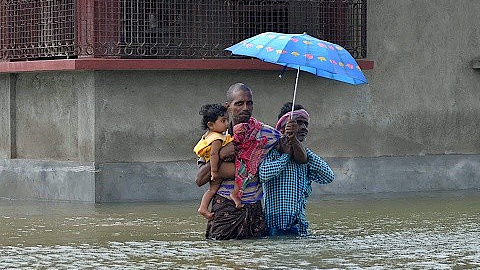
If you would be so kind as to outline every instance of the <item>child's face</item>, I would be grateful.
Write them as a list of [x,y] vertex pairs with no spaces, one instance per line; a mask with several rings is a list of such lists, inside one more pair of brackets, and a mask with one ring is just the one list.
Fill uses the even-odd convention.
[[224,116],[219,116],[215,122],[211,123],[210,121],[211,125],[209,125],[211,131],[221,133],[225,132],[228,128],[228,115],[222,115]]

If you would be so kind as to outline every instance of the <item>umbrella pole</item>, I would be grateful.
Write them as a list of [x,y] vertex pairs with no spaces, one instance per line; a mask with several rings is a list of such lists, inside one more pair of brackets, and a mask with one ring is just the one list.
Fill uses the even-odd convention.
[[293,96],[292,109],[291,113],[290,118],[292,118],[294,109],[296,96],[298,81],[300,69],[300,67],[298,67],[297,72],[295,83],[294,92]]

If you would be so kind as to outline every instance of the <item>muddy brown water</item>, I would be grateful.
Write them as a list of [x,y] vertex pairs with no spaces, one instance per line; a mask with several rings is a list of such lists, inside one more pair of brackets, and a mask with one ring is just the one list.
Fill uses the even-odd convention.
[[311,236],[303,238],[270,238],[222,241],[208,241],[204,239],[205,220],[196,213],[197,201],[175,202],[96,204],[37,202],[30,202],[0,199],[0,269],[262,269],[480,269],[480,190],[469,191],[392,194],[345,196],[330,196],[310,201],[308,211]]

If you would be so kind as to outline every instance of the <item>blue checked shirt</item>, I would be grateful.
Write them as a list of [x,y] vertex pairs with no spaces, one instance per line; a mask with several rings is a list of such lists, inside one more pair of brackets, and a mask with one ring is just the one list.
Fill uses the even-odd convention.
[[267,227],[286,230],[298,224],[299,234],[303,236],[307,235],[308,223],[305,212],[307,200],[312,191],[311,183],[314,181],[320,184],[327,184],[333,181],[334,177],[334,173],[325,161],[308,149],[306,151],[308,158],[308,162],[304,164],[299,164],[293,161],[288,154],[281,153],[276,149],[272,149],[260,166],[259,173],[260,179],[263,183],[265,199],[264,213]]

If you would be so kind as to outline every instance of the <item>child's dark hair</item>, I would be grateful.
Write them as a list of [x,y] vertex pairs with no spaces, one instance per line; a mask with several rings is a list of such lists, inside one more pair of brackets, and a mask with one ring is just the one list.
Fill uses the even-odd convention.
[[[279,119],[288,112],[292,111],[292,107],[293,103],[291,102],[286,102],[282,107],[278,116],[278,120]],[[295,110],[305,109],[302,105],[298,104],[295,104],[294,109]]]
[[218,118],[219,117],[224,115],[227,113],[227,109],[225,106],[218,104],[206,104],[201,107],[199,114],[203,116],[202,121],[202,128],[206,130],[207,128],[208,130],[208,122],[215,122]]

